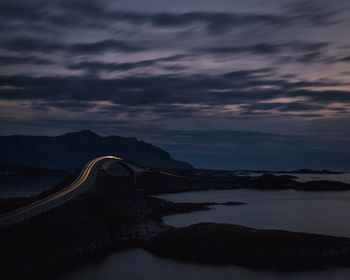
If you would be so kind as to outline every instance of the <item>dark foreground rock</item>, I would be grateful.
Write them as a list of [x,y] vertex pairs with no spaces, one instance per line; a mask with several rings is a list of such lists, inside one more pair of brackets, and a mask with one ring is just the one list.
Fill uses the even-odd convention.
[[201,223],[182,228],[170,229],[159,234],[144,246],[149,251],[159,256],[178,260],[209,264],[232,264],[250,267],[261,268],[288,269],[295,269],[318,268],[326,266],[350,266],[350,238],[345,238],[275,230],[260,230],[236,225],[205,223]]
[[[210,203],[197,204],[193,203],[174,203],[145,195],[141,192],[131,190],[128,179],[110,176],[101,171],[96,182],[89,190],[68,202],[45,213],[11,226],[0,229],[0,263],[1,279],[31,279],[43,273],[45,279],[50,279],[45,275],[55,269],[60,269],[65,266],[82,261],[105,256],[112,252],[138,246],[163,231],[171,229],[170,227],[161,223],[164,215],[209,209]],[[32,198],[25,201],[13,200],[9,199],[7,206],[13,207],[12,203],[17,204],[24,204],[32,202]]]
[[[267,230],[257,230],[239,226],[216,224],[200,224],[178,229],[162,224],[162,216],[167,215],[208,209],[216,203],[176,203],[166,201],[147,195],[163,188],[168,191],[191,190],[210,187],[218,179],[192,178],[184,176],[175,177],[159,173],[151,173],[138,180],[139,184],[135,190],[127,178],[111,176],[101,171],[94,185],[86,192],[66,203],[47,212],[9,227],[0,229],[0,268],[2,279],[38,279],[38,275],[43,275],[43,279],[51,279],[47,275],[66,266],[105,256],[112,252],[134,247],[142,247],[157,255],[178,260],[218,264],[225,264],[229,263],[254,267],[273,268],[303,268],[327,266],[350,266],[350,239],[309,234]],[[245,181],[227,178],[217,187],[230,188],[246,184],[250,186],[267,181],[277,187],[282,180],[288,185],[291,179],[265,176],[258,180],[245,179]],[[16,200],[0,201],[4,209],[31,202],[33,198],[26,200]],[[241,203],[227,202],[223,205],[237,205]]]

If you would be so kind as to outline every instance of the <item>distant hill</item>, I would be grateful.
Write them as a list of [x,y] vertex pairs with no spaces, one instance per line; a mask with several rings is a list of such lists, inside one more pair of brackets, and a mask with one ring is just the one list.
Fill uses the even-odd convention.
[[128,138],[117,136],[113,136],[103,137],[89,130],[69,133],[57,137],[41,136],[24,136],[20,135],[6,136],[0,136],[0,163],[4,164],[23,165],[38,167],[62,169],[71,169],[80,168],[90,160],[98,156],[107,155],[116,155],[128,160],[146,167],[186,169],[193,168],[190,164],[173,159],[169,153],[157,147],[134,138]]

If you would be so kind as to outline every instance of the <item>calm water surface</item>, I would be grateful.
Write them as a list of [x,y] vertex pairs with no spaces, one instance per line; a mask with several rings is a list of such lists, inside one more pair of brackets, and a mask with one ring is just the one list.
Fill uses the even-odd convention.
[[217,190],[172,194],[163,195],[158,197],[168,200],[180,202],[226,202],[231,201],[242,202],[246,202],[246,205],[236,206],[215,206],[209,211],[202,211],[165,217],[164,221],[168,224],[179,227],[201,222],[208,222],[227,223],[244,225],[262,229],[280,229],[333,235],[350,237],[350,224],[347,217],[350,213],[350,191],[335,191],[331,192],[323,191],[315,191],[309,192],[305,191],[287,190],[272,191],[266,190],[261,191],[257,190],[247,190],[239,189],[237,190]]
[[64,180],[64,176],[22,176],[4,175],[0,175],[0,197],[26,197],[40,194],[42,191],[50,189],[60,183]]
[[[350,191],[322,192],[310,192],[289,190],[275,191],[240,190],[213,190],[205,191],[163,195],[158,197],[173,201],[182,202],[206,202],[210,201],[221,202],[236,201],[247,202],[247,205],[235,206],[221,206],[215,207],[211,210],[177,215],[167,216],[164,222],[176,226],[182,226],[200,222],[221,222],[246,225],[261,228],[285,229],[290,230],[312,232],[350,237],[350,226],[348,222],[348,217],[350,213]],[[168,279],[166,280],[189,279],[203,280],[216,279],[260,280],[271,279],[303,280],[310,279],[327,279],[341,280],[350,279],[350,269],[338,269],[310,271],[290,273],[279,273],[275,271],[263,271],[243,268],[231,265],[218,266],[200,265],[169,260],[156,257],[151,254],[140,249],[133,249],[114,254],[98,263],[83,266],[61,276],[56,280],[93,280],[97,279],[104,280],[118,279],[123,280],[150,279],[155,280]]]
[[260,271],[247,269],[230,265],[220,266],[201,265],[179,262],[158,258],[140,249],[133,249],[112,255],[101,262],[93,265],[82,267],[69,273],[69,275],[62,276],[53,280],[149,280],[225,280],[229,279],[242,280],[266,280],[270,279],[275,280],[279,279],[294,280],[305,280],[309,279],[330,280],[342,280],[349,279],[350,275],[350,269],[339,269],[331,270],[311,271],[295,273],[279,273],[271,271]]

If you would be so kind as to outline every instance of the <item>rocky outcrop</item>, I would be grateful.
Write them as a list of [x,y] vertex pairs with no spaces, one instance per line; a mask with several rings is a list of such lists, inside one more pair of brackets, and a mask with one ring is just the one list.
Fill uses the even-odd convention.
[[[137,189],[127,177],[113,177],[100,170],[97,180],[89,190],[66,203],[40,215],[11,226],[0,229],[0,269],[4,279],[23,279],[24,275],[33,277],[38,273],[46,274],[56,268],[82,260],[94,258],[119,250],[132,247],[141,247],[159,256],[186,261],[216,264],[232,264],[264,268],[293,269],[326,266],[350,266],[350,239],[345,238],[272,230],[260,230],[239,226],[220,224],[199,224],[177,229],[161,223],[164,215],[209,209],[215,203],[175,203],[148,196],[147,193],[153,193],[164,188],[164,192],[203,189],[215,186],[219,188],[248,187],[262,188],[267,186],[275,188],[282,186],[290,188],[295,182],[290,178],[275,176],[264,176],[257,180],[249,178],[215,178],[172,176],[162,173],[148,173],[138,179]],[[238,205],[233,202],[228,202],[224,205]],[[303,186],[298,182],[296,186]],[[27,203],[22,201],[16,203]]]
[[68,202],[49,211],[14,225],[0,229],[0,266],[1,274],[4,279],[23,279],[23,275],[34,275],[38,273],[47,273],[51,270],[66,264],[74,263],[78,260],[86,258],[93,258],[126,248],[138,246],[142,242],[150,239],[161,232],[171,228],[161,223],[163,214],[168,214],[208,209],[206,204],[180,204],[178,208],[176,203],[164,201],[156,198],[149,197],[139,192],[130,190],[129,179],[110,176],[101,171],[94,185],[86,192]]
[[350,239],[312,234],[300,233],[277,230],[259,230],[242,226],[223,224],[202,223],[180,228],[175,228],[162,232],[145,245],[148,250],[159,256],[178,260],[210,264],[232,264],[256,268],[291,269],[318,268],[325,266],[350,266]]
[[199,190],[220,189],[235,189],[239,188],[256,189],[267,189],[272,190],[291,189],[311,191],[316,190],[350,190],[350,184],[334,181],[329,181],[323,180],[303,182],[303,183],[296,181],[293,176],[285,175],[264,174],[258,177],[240,176],[224,174],[220,172],[202,175],[198,175],[196,170],[188,170],[185,172],[178,172],[182,175],[176,176],[170,176],[164,173],[150,172],[142,175],[138,188],[141,189],[147,193],[161,193],[182,192]]

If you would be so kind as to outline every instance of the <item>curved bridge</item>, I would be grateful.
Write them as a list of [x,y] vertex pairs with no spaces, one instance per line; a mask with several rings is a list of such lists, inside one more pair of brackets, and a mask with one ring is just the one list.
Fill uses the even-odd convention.
[[0,216],[0,228],[12,225],[19,222],[30,218],[45,212],[62,204],[74,198],[88,189],[96,181],[98,170],[102,168],[106,170],[113,163],[117,162],[133,173],[135,181],[137,174],[147,172],[147,170],[134,164],[130,163],[119,157],[113,156],[104,156],[94,159],[86,164],[75,181],[63,189],[42,199],[7,213]]

